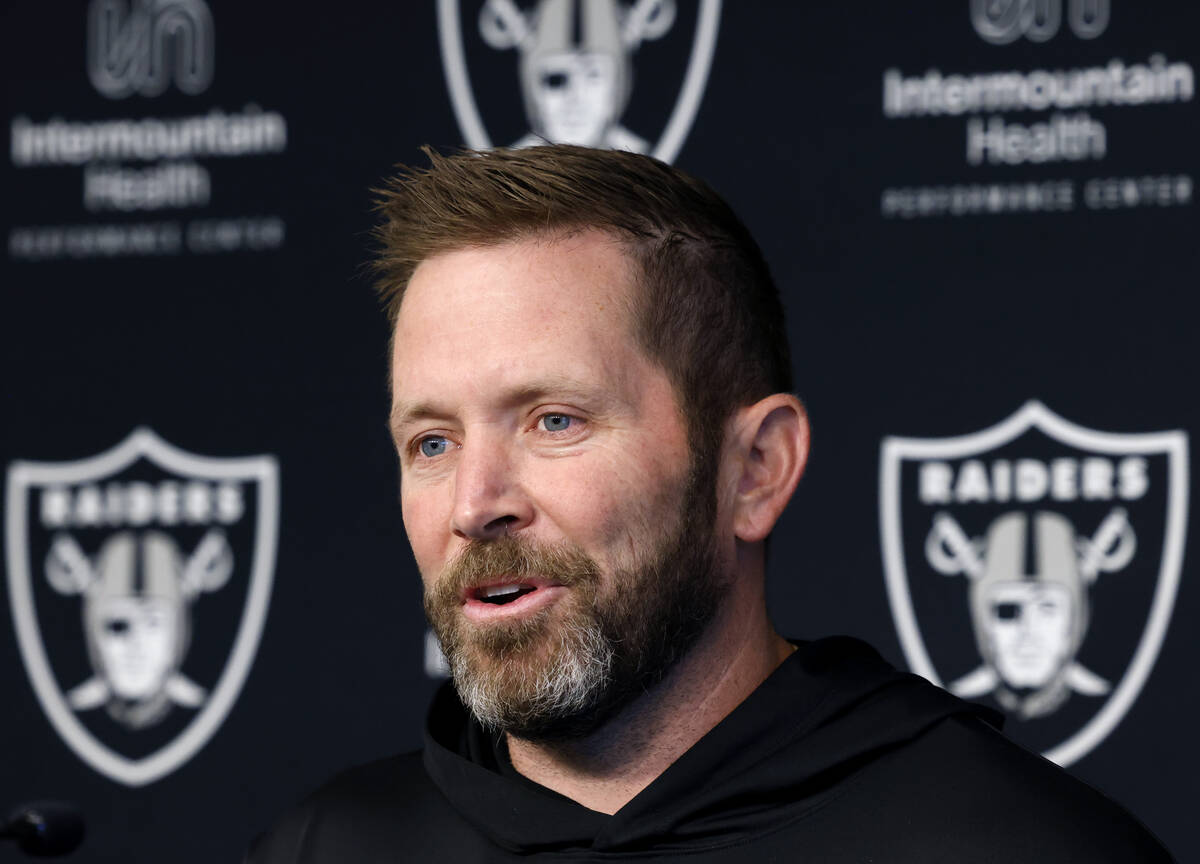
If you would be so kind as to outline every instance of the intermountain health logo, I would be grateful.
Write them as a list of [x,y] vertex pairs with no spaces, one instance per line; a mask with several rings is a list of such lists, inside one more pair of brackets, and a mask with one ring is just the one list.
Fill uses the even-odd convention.
[[207,89],[213,78],[214,31],[211,13],[205,0],[91,0],[88,19],[88,74],[97,91],[108,98],[119,99],[136,93],[148,97],[160,96],[173,81],[182,93],[197,94]]
[[1134,434],[1102,432],[1072,424],[1038,402],[1029,402],[1004,422],[972,434],[948,438],[888,438],[883,441],[880,478],[881,526],[888,596],[906,659],[912,670],[966,699],[988,701],[1010,716],[1007,733],[1061,765],[1072,764],[1103,741],[1134,703],[1156,660],[1171,617],[1181,572],[1188,505],[1187,436],[1181,431]]
[[224,459],[187,454],[147,429],[138,429],[113,449],[73,462],[14,462],[8,470],[5,525],[9,598],[20,650],[34,690],[50,722],[75,753],[96,771],[134,787],[155,781],[181,766],[205,745],[229,713],[253,663],[269,604],[278,535],[278,468],[272,456]]
[[[970,11],[972,23],[978,35],[986,41],[998,45],[1010,44],[1022,36],[1033,42],[1046,42],[1058,33],[1063,17],[1063,0],[970,0]],[[1105,32],[1111,17],[1110,0],[1067,0],[1068,22],[1071,29],[1079,39],[1095,39]]]
[[453,107],[466,143],[475,149],[554,142],[644,152],[670,163],[683,145],[701,102],[713,56],[720,17],[721,0],[700,0],[678,6],[674,0],[544,0],[523,6],[512,0],[462,3],[458,0],[438,0],[438,23],[443,63]]

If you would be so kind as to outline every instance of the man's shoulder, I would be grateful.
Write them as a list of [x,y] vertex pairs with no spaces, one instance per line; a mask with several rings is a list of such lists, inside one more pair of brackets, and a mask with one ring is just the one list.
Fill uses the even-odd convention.
[[859,804],[875,801],[886,834],[911,837],[917,825],[927,829],[926,842],[957,860],[974,860],[980,849],[1003,850],[1015,860],[1049,860],[1065,862],[1171,862],[1171,856],[1140,820],[1107,796],[1043,757],[1027,751],[975,717],[959,715],[946,718],[909,744],[879,759],[853,783]]
[[298,805],[287,812],[254,844],[247,858],[247,864],[275,864],[340,860],[373,861],[380,850],[402,848],[399,844],[411,839],[414,825],[428,825],[445,819],[446,804],[423,767],[421,751],[415,751],[378,760],[351,768],[337,775],[322,785]]
[[356,812],[376,806],[390,807],[425,795],[433,788],[422,761],[423,751],[417,750],[371,761],[345,770],[328,780],[309,796],[308,801],[326,810],[352,809]]

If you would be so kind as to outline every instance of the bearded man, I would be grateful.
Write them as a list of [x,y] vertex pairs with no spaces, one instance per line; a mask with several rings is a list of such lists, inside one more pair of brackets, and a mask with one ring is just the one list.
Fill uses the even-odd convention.
[[402,172],[381,191],[378,270],[391,321],[391,426],[400,460],[403,519],[425,587],[425,607],[454,675],[431,706],[424,750],[354,769],[312,795],[256,846],[251,863],[318,862],[583,860],[891,862],[1169,861],[1150,834],[1118,806],[995,732],[993,715],[889,666],[854,639],[788,642],[771,627],[764,596],[766,541],[803,474],[810,440],[806,413],[794,394],[780,297],[756,243],[726,204],[702,182],[647,156],[562,145],[431,157],[431,168]]

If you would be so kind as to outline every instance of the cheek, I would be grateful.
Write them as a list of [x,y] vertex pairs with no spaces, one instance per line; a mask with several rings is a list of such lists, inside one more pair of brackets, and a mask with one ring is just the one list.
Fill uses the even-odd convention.
[[431,574],[438,572],[441,568],[447,542],[450,535],[448,514],[443,514],[437,496],[426,492],[407,491],[402,484],[401,498],[401,513],[405,531],[423,581],[428,582]]
[[683,484],[683,470],[663,464],[662,460],[621,458],[610,450],[597,451],[587,465],[564,465],[545,476],[546,483],[539,497],[543,513],[567,538],[580,545],[589,553],[607,559],[601,563],[628,566],[643,555],[646,542],[673,528]]
[[589,525],[598,529],[605,513],[615,504],[610,477],[606,476],[607,467],[604,461],[593,458],[593,453],[576,458],[541,460],[532,457],[522,473],[524,490],[531,498],[540,517],[549,521],[552,525],[571,533]]

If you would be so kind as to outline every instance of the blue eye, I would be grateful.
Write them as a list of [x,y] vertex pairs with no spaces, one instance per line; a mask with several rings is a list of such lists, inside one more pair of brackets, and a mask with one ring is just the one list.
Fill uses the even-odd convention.
[[570,426],[573,418],[568,415],[562,414],[547,414],[542,416],[541,421],[543,428],[547,431],[553,432],[566,431]]
[[419,443],[420,452],[427,457],[435,457],[441,455],[446,451],[448,443],[444,437],[436,436],[432,436],[421,439]]

